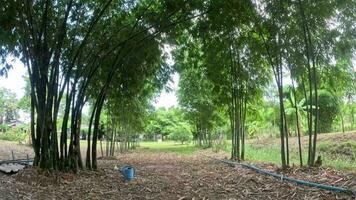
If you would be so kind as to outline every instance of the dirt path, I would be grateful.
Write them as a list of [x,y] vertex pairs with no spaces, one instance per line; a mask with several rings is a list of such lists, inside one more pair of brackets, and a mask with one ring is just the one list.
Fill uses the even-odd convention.
[[[0,175],[0,199],[99,199],[266,199],[354,199],[356,196],[344,195],[305,187],[301,187],[258,174],[244,168],[238,167],[233,168],[200,155],[212,153],[206,151],[190,156],[182,156],[170,153],[156,153],[140,150],[119,156],[114,159],[98,161],[100,169],[96,172],[82,171],[76,174],[68,173],[47,174],[34,168],[29,168],[13,176]],[[137,179],[130,182],[125,182],[119,172],[113,169],[115,165],[119,167],[127,164],[133,165],[137,171]],[[318,174],[327,174],[335,180],[339,179],[336,185],[340,185],[356,181],[338,172],[331,174],[327,171],[318,171]],[[291,171],[290,174],[298,175],[304,171]],[[213,156],[222,156],[214,154]]]

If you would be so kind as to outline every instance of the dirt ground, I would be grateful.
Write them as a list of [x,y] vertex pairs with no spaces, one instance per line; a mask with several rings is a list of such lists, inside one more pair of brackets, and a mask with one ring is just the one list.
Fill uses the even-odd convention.
[[19,142],[15,142],[0,140],[0,160],[7,160],[12,159],[12,152],[13,152],[15,159],[26,159],[27,157],[28,154],[30,158],[34,157],[34,153],[32,147],[28,145],[17,143]]
[[[105,160],[99,160],[99,170],[95,172],[83,170],[76,174],[70,173],[61,173],[49,174],[32,167],[13,175],[0,174],[0,199],[81,199],[203,199],[321,199],[356,199],[355,195],[340,194],[307,187],[299,186],[259,174],[239,166],[232,167],[203,156],[207,155],[224,158],[225,154],[214,154],[208,150],[200,151],[191,156],[168,153],[157,153],[141,150],[136,151]],[[325,169],[314,170],[293,168],[284,173],[290,176],[345,187],[356,187],[356,177],[342,172]],[[119,168],[128,164],[135,166],[138,178],[130,182],[125,182],[121,174],[115,169],[115,165]],[[278,170],[275,166],[266,164],[260,167],[270,170]]]

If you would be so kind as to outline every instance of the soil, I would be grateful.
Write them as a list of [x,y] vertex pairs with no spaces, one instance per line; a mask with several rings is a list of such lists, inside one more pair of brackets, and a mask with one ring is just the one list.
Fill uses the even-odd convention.
[[[141,149],[109,159],[99,160],[99,171],[82,170],[77,173],[48,173],[31,166],[15,175],[0,175],[0,199],[103,199],[224,199],[342,199],[356,199],[356,195],[349,195],[301,186],[286,182],[260,174],[240,166],[232,167],[204,156],[208,155],[214,157],[224,158],[227,154],[222,153],[218,154],[213,153],[209,150],[200,151],[192,155],[179,155],[172,153],[163,153],[151,152]],[[281,171],[274,165],[264,164],[259,166],[267,170],[278,171],[292,177],[300,178],[344,187],[356,187],[355,176],[335,170],[320,168],[316,169],[302,168],[292,168],[287,171]],[[136,179],[129,182],[125,181],[117,169],[129,164],[135,167],[137,174]]]
[[7,141],[0,140],[0,160],[8,160],[12,159],[12,151],[14,155],[14,159],[26,159],[28,154],[30,158],[33,158],[34,157],[34,153],[32,148],[30,145]]

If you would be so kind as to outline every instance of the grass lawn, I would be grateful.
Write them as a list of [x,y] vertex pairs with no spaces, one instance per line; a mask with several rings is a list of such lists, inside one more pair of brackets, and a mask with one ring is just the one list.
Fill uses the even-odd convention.
[[[245,155],[246,160],[254,162],[268,162],[277,164],[281,164],[280,149],[277,145],[271,145],[262,147],[260,146],[256,146],[252,144],[246,144]],[[342,155],[338,156],[333,155],[329,152],[318,149],[320,153],[316,153],[322,155],[323,165],[324,166],[345,170],[354,171],[356,170],[356,160],[345,159]],[[293,149],[290,152],[290,165],[299,165],[299,156],[298,152]],[[320,147],[327,149],[331,149],[333,144],[327,143],[319,143]],[[307,162],[307,149],[304,149],[303,156],[303,164],[305,165]],[[224,150],[227,152],[231,152],[231,144]]]
[[192,144],[185,144],[177,143],[172,141],[156,142],[150,142],[144,141],[146,142],[140,142],[140,148],[148,149],[148,150],[160,152],[170,152],[174,153],[187,155],[192,154],[198,150],[200,148]]
[[[356,132],[349,132],[347,133],[334,133],[320,134],[318,135],[317,154],[322,156],[323,166],[356,172]],[[269,162],[279,164],[281,163],[280,152],[280,138],[266,138],[264,139],[252,139],[246,141],[246,151],[245,159],[252,161]],[[299,165],[299,157],[297,145],[297,137],[290,137],[290,165]],[[308,150],[307,146],[308,142],[308,136],[304,136],[302,139],[303,165],[307,164],[307,158]],[[231,151],[231,141],[227,141],[226,153]]]

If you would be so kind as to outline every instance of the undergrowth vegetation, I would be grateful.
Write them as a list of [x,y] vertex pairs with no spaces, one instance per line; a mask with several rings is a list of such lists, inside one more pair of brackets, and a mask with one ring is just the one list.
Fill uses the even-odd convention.
[[[343,142],[339,144],[334,143],[329,141],[319,143],[317,154],[321,156],[322,162],[322,166],[335,168],[337,169],[355,171],[356,162],[355,158],[356,152],[356,142],[352,141]],[[246,145],[246,160],[256,162],[268,162],[278,164],[280,163],[280,150],[278,144],[279,143],[263,145],[258,145],[253,143]],[[299,166],[299,161],[298,152],[296,148],[291,148],[290,155],[290,164],[295,166]],[[307,153],[305,150],[303,153],[303,163],[307,163]],[[227,153],[231,151],[231,145],[226,149]]]
[[26,128],[22,127],[15,127],[11,128],[8,128],[6,132],[0,133],[0,140],[15,141],[27,141],[29,136],[30,135],[26,132]]
[[336,159],[341,157],[347,160],[354,161],[356,160],[356,141],[346,141],[348,142],[343,142],[339,144],[333,144],[330,142],[328,142],[320,143],[318,150],[323,154],[327,154],[332,157]]

